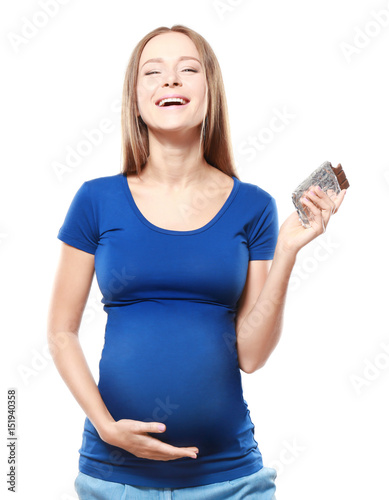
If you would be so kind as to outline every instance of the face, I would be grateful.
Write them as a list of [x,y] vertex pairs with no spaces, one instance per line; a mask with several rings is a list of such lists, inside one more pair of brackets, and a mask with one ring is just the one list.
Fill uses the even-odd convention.
[[[170,32],[153,37],[145,46],[141,55],[138,72],[137,95],[138,112],[150,130],[163,131],[174,131],[191,129],[200,126],[207,113],[206,91],[207,87],[205,75],[201,66],[199,53],[191,39],[182,33]],[[156,104],[161,98],[172,95],[179,95],[185,99],[185,104],[178,104],[160,106]],[[160,59],[157,61],[148,61],[156,58]]]

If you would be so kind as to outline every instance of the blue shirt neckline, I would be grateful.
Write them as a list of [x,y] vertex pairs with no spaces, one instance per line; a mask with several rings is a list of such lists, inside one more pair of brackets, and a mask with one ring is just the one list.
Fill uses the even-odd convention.
[[216,223],[224,213],[230,205],[235,197],[240,185],[239,179],[234,176],[232,176],[234,183],[230,193],[223,205],[217,213],[208,223],[201,227],[193,230],[183,231],[175,230],[171,230],[159,227],[150,222],[144,216],[137,206],[133,197],[128,183],[126,173],[121,173],[119,174],[122,178],[122,184],[127,198],[133,211],[142,223],[149,227],[152,230],[166,234],[175,235],[191,235],[199,233],[208,229]]

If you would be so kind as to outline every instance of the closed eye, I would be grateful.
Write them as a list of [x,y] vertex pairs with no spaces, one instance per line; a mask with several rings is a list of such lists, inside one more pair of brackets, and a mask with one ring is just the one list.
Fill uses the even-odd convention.
[[[188,68],[183,70],[184,71],[191,71],[196,73],[199,71],[192,69]],[[146,73],[146,75],[150,75],[155,73],[159,73],[156,71],[152,71],[148,73]]]

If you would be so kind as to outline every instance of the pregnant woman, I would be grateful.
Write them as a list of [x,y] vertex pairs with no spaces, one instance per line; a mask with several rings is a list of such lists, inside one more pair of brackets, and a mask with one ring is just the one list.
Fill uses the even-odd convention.
[[[254,184],[241,181],[234,168],[225,93],[217,58],[204,37],[182,25],[155,29],[139,42],[132,54],[126,71],[122,102],[123,170],[119,173],[85,181],[74,196],[57,237],[63,242],[49,310],[48,335],[50,350],[59,373],[86,414],[75,487],[80,500],[88,499],[263,500],[275,499],[275,469],[264,466],[246,401],[243,397],[240,370],[250,374],[263,366],[279,341],[287,286],[298,251],[325,230],[331,215],[338,210],[346,191],[331,199],[314,186],[303,201],[315,216],[310,229],[304,229],[294,211],[279,228],[275,198]],[[107,318],[97,386],[90,372],[77,335],[95,271]]]

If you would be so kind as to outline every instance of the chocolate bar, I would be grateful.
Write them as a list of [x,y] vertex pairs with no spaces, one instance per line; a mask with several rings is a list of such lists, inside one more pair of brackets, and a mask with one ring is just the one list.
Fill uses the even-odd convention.
[[292,194],[292,201],[298,213],[302,225],[306,228],[310,227],[310,220],[314,217],[308,207],[304,205],[300,202],[300,198],[303,197],[305,192],[309,190],[311,186],[320,186],[323,192],[328,192],[330,197],[339,194],[341,190],[346,189],[350,186],[350,184],[340,163],[335,169],[330,162],[326,161],[298,186]]

